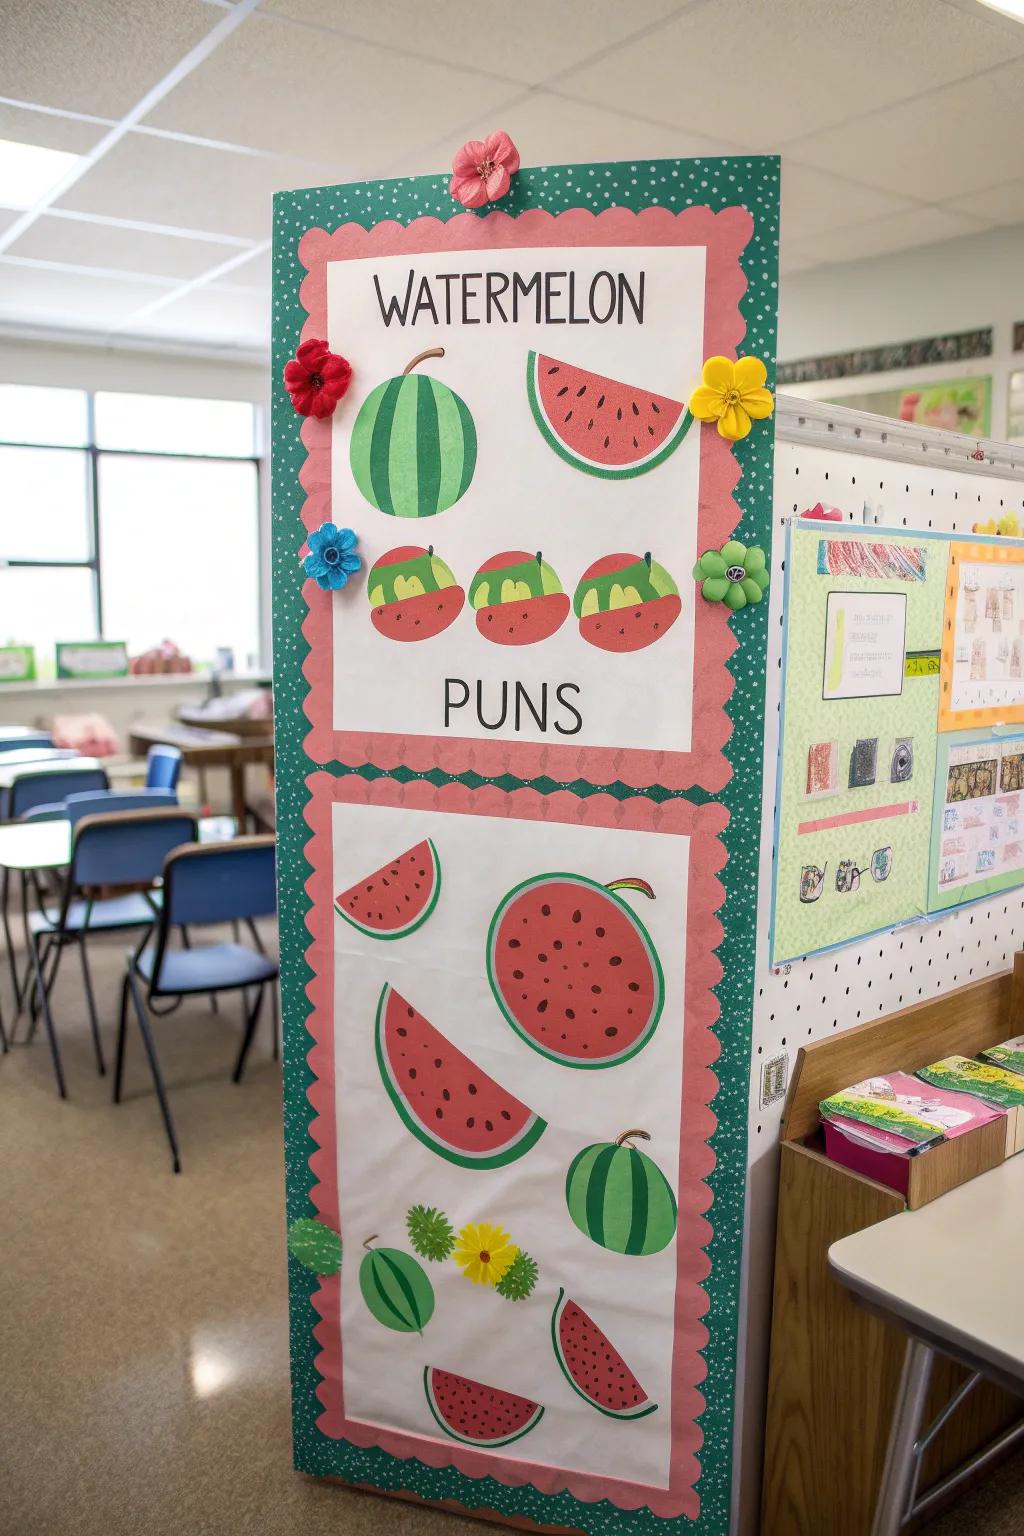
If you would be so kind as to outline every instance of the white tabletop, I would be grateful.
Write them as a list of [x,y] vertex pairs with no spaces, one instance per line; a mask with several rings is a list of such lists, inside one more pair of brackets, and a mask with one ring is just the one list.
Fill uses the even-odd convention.
[[64,771],[75,771],[102,768],[101,762],[95,758],[74,756],[68,757],[37,759],[15,763],[8,763],[8,758],[17,754],[0,754],[0,789],[9,789],[16,778],[27,775],[46,774]]
[[[0,868],[19,870],[61,868],[71,861],[71,822],[66,819],[30,820],[0,824]],[[238,828],[233,817],[198,818],[197,829],[198,841],[205,843],[232,840]]]
[[1024,1152],[915,1211],[904,1212],[838,1241],[829,1250],[829,1268],[855,1295],[921,1338],[1008,1384],[1024,1385]]
[[29,763],[72,759],[79,755],[74,749],[37,746],[29,746],[0,753],[0,765],[5,769]]

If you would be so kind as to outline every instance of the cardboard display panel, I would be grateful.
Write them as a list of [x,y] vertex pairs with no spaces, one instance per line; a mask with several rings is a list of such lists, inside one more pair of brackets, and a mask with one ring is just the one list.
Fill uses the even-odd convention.
[[[728,1529],[736,1317],[745,1170],[744,1140],[762,739],[766,604],[759,603],[770,522],[772,423],[754,412],[740,441],[699,416],[722,379],[722,413],[744,399],[773,364],[778,162],[754,159],[522,170],[499,206],[463,212],[442,177],[282,194],[275,204],[275,377],[310,339],[351,362],[353,382],[326,417],[300,416],[282,387],[274,398],[275,670],[295,1445],[300,1469],[506,1518],[581,1530]],[[329,543],[349,579],[328,580],[317,561]]]

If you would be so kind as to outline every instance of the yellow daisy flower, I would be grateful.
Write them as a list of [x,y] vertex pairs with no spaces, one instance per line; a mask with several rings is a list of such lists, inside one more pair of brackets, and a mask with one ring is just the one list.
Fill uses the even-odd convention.
[[743,357],[734,363],[728,358],[716,356],[705,361],[702,372],[703,383],[692,392],[688,406],[693,416],[702,421],[716,421],[719,435],[731,441],[742,439],[750,432],[752,419],[762,419],[771,415],[774,408],[773,396],[765,386],[767,371],[763,361],[754,357]]
[[453,1257],[470,1281],[484,1285],[495,1285],[501,1280],[518,1254],[518,1247],[510,1242],[509,1235],[498,1226],[484,1222],[467,1224],[460,1232]]

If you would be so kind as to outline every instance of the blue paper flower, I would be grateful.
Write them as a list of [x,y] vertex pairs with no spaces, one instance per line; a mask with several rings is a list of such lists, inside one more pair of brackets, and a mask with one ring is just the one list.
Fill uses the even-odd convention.
[[309,552],[302,561],[305,572],[324,590],[338,590],[348,582],[350,576],[360,569],[363,560],[355,551],[358,536],[349,528],[340,529],[332,522],[326,522],[308,536]]

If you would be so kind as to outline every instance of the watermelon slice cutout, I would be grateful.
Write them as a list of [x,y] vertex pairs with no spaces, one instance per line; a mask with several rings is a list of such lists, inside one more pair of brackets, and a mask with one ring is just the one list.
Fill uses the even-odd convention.
[[376,1015],[376,1056],[386,1091],[404,1124],[425,1146],[452,1163],[465,1168],[492,1169],[510,1164],[531,1149],[546,1129],[548,1123],[504,1089],[459,1050],[412,1005],[389,985],[384,985]]
[[335,908],[339,915],[363,934],[386,941],[401,938],[415,931],[426,921],[436,906],[441,887],[441,867],[435,846],[429,838],[394,858],[335,898]]
[[552,1343],[558,1364],[573,1390],[594,1408],[607,1416],[622,1420],[639,1419],[655,1411],[658,1405],[652,1402],[616,1348],[581,1306],[560,1289],[551,1324]]
[[544,1407],[529,1399],[444,1370],[426,1366],[423,1378],[427,1402],[434,1419],[446,1435],[464,1444],[490,1449],[506,1445],[521,1438],[537,1426],[544,1414]]
[[527,361],[527,391],[537,427],[557,454],[581,471],[612,479],[633,477],[652,470],[672,454],[683,439],[694,418],[681,402],[607,377],[531,350]]

